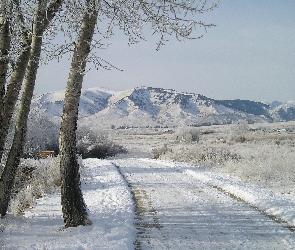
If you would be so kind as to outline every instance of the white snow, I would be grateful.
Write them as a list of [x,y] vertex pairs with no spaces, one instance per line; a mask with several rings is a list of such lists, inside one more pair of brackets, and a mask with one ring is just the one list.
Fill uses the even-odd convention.
[[[234,121],[242,119],[246,119],[252,122],[266,122],[270,120],[263,116],[256,116],[252,114],[239,111],[233,106],[233,110],[220,104],[217,105],[214,100],[204,100],[205,97],[201,97],[197,94],[190,94],[168,89],[141,87],[122,91],[117,91],[100,88],[94,88],[82,90],[81,101],[79,107],[80,112],[79,117],[80,124],[87,125],[94,123],[99,119],[100,121],[100,127],[104,128],[109,127],[114,124],[118,126],[138,127],[155,126],[168,126],[172,127],[176,124],[182,123],[190,125],[195,124],[221,124],[226,123],[230,120]],[[55,122],[59,122],[62,109],[62,103],[64,91],[57,91],[59,92],[48,93],[32,99],[32,109],[43,113],[46,117]],[[145,117],[145,121],[138,122],[142,117]],[[280,113],[275,116],[280,118]]]
[[90,218],[93,223],[91,226],[64,229],[60,203],[60,194],[53,194],[39,200],[34,208],[32,208],[25,213],[24,217],[14,217],[10,215],[1,221],[0,246],[1,249],[93,249],[133,249],[133,242],[135,241],[134,216],[134,209],[129,190],[122,178],[117,172],[115,167],[106,161],[94,160],[87,160],[84,163],[82,188],[85,200],[89,210]]
[[[24,216],[16,217],[9,215],[4,219],[0,220],[0,249],[121,249],[136,249],[135,241],[139,242],[140,249],[295,249],[295,234],[287,228],[295,226],[295,218],[294,214],[295,202],[281,197],[253,185],[247,185],[239,180],[224,174],[216,174],[205,168],[178,163],[139,158],[128,158],[126,159],[108,160],[88,159],[83,161],[84,166],[81,170],[82,180],[82,189],[92,222],[91,226],[64,229],[60,203],[60,193],[52,194],[38,200],[36,205],[25,212]],[[136,211],[131,189],[139,194],[143,208],[140,212]],[[279,220],[286,221],[278,223],[265,215],[273,215]],[[120,170],[124,177],[120,174],[116,166],[119,166]],[[242,200],[232,199],[232,195]]]
[[259,190],[256,186],[244,183],[239,180],[234,178],[231,176],[222,175],[214,173],[199,171],[195,171],[188,169],[183,171],[197,180],[201,180],[211,186],[217,187],[227,193],[235,196],[239,198],[260,210],[266,213],[271,216],[275,216],[277,219],[285,221],[289,225],[295,228],[295,214],[294,212],[295,202],[289,199],[280,196],[272,192],[259,187]]

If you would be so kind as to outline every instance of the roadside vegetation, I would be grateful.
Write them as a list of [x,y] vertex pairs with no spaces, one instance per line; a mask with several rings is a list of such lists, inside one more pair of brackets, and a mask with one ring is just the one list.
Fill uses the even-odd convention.
[[243,121],[230,125],[203,127],[199,128],[200,137],[198,141],[190,142],[178,140],[178,135],[174,135],[176,140],[173,143],[173,136],[170,140],[171,143],[159,148],[153,149],[153,157],[157,159],[189,163],[187,164],[210,167],[212,171],[231,174],[240,178],[244,181],[250,182],[274,190],[280,188],[282,194],[292,194],[295,180],[295,168],[294,164],[295,150],[295,122],[267,124],[248,124]]
[[48,194],[55,192],[60,191],[61,180],[60,176],[59,163],[59,157],[49,157],[45,159],[22,159],[16,176],[16,180],[14,185],[12,198],[10,203],[9,210],[12,214],[17,215],[21,215],[27,209],[33,206],[36,200]]

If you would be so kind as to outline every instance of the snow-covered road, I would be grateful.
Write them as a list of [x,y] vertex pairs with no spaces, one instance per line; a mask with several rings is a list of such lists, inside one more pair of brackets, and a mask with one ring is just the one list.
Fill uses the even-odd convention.
[[[295,205],[292,201],[282,200],[273,195],[269,196],[264,191],[209,172],[204,172],[201,168],[179,164],[148,159],[126,159],[108,160],[86,159],[82,171],[82,188],[93,225],[86,227],[70,228],[65,230],[61,230],[63,223],[60,204],[60,194],[53,194],[38,200],[36,206],[25,213],[25,217],[18,218],[10,215],[5,219],[0,221],[0,248],[5,249],[110,249],[114,250],[133,249],[259,249],[295,249],[295,233],[289,228],[294,225],[293,213]],[[282,215],[286,223],[278,223],[268,217],[263,211],[271,213],[273,209],[281,211],[276,216]],[[234,198],[226,192],[241,196],[240,200]],[[279,205],[281,209],[274,209]]]
[[[151,160],[119,160],[113,163],[119,167],[129,184],[138,203],[137,209],[141,210],[137,214],[138,218],[137,229],[139,230],[138,237],[139,246],[143,249],[290,249],[295,248],[294,234],[288,230],[243,202],[239,202],[223,192],[187,174],[187,169],[172,164]],[[189,171],[198,170],[193,168]]]

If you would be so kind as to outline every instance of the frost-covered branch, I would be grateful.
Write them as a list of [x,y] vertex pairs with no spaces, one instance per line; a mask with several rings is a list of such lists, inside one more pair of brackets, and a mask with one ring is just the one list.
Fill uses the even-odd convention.
[[[135,44],[146,39],[145,34],[151,30],[152,34],[159,36],[156,48],[158,51],[170,38],[173,34],[179,42],[186,39],[198,39],[204,36],[197,31],[201,28],[205,33],[209,27],[215,26],[215,24],[204,22],[198,19],[201,14],[211,11],[217,7],[219,1],[213,1],[202,0],[198,1],[192,0],[126,0],[104,0],[96,1],[95,7],[98,11],[98,24],[95,31],[95,34],[91,49],[102,49],[107,48],[109,44],[107,40],[115,34],[116,29],[120,30],[127,36],[128,44]],[[74,46],[74,42],[77,37],[83,14],[87,11],[85,7],[85,0],[66,0],[62,11],[57,15],[56,20],[47,30],[48,38],[43,50],[43,60],[47,62],[55,58],[59,59],[64,56],[73,51]],[[95,67],[99,66],[108,69],[114,66],[98,56],[94,61],[94,58],[98,53],[94,53],[88,58],[90,62],[95,62]],[[52,38],[57,36],[65,38],[57,41]]]

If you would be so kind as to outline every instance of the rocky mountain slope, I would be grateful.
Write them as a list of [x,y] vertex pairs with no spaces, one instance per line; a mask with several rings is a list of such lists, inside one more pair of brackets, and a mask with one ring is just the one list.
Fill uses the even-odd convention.
[[[81,97],[79,109],[79,123],[87,126],[122,127],[127,127],[166,126],[170,127],[177,126],[181,124],[192,125],[206,125],[231,123],[237,120],[246,120],[250,123],[259,122],[286,121],[295,119],[295,101],[280,105],[272,109],[266,104],[245,100],[215,100],[198,94],[178,92],[172,89],[168,89],[145,87],[141,87],[124,91],[115,91],[99,88],[94,88],[83,90]],[[34,97],[32,104],[32,110],[38,110],[53,122],[59,122],[62,110],[63,104],[64,91],[49,93]]]

